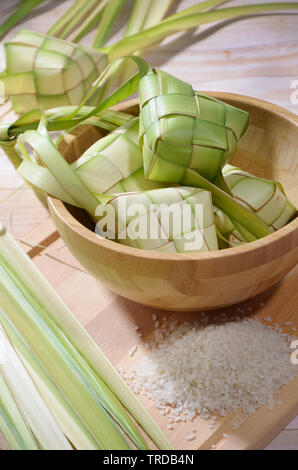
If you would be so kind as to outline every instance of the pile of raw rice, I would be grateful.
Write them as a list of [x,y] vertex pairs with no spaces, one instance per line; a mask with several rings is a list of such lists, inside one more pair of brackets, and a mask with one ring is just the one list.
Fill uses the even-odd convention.
[[[235,321],[224,321],[220,324],[206,324],[208,320],[201,322],[179,324],[175,323],[159,325],[155,320],[155,333],[156,343],[151,346],[147,356],[129,372],[122,371],[123,377],[134,391],[147,396],[155,402],[156,406],[162,410],[162,414],[168,414],[171,423],[180,420],[192,420],[197,413],[206,420],[213,414],[224,416],[231,410],[240,410],[244,416],[248,416],[265,404],[271,410],[275,404],[274,397],[282,386],[290,382],[298,373],[298,367],[292,364],[290,359],[291,353],[290,342],[293,338],[283,333],[279,325],[267,326],[256,320],[238,317]],[[169,407],[174,408],[174,413]]]

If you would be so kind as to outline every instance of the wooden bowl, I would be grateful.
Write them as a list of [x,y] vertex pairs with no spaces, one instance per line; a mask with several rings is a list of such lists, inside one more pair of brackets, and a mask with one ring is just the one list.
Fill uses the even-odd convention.
[[[194,254],[176,254],[156,253],[127,247],[106,239],[101,239],[94,233],[92,224],[84,211],[68,206],[56,199],[49,197],[48,200],[51,214],[59,233],[72,253],[82,265],[88,271],[113,291],[122,296],[145,305],[162,309],[188,311],[213,309],[230,305],[243,301],[258,294],[279,282],[298,262],[298,218],[280,230],[264,238],[249,244],[210,253]],[[283,184],[290,199],[298,208],[298,117],[270,103],[243,96],[223,93],[209,93],[214,96],[249,112],[251,119],[250,127],[241,142],[232,163],[258,176],[278,180]],[[92,126],[82,126],[72,141],[63,142],[60,148],[68,162],[74,161],[94,142],[104,134]],[[117,108],[135,114],[139,111],[137,99]]]

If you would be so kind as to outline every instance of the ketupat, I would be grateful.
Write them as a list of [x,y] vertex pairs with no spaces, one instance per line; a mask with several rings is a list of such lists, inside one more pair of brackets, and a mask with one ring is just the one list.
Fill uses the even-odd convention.
[[[40,168],[35,164],[24,162],[19,169],[20,174],[26,179],[52,195],[62,199],[66,202],[85,208],[94,219],[96,207],[100,202],[108,202],[111,194],[135,191],[145,191],[163,186],[165,181],[169,184],[181,183],[186,186],[197,187],[211,192],[214,205],[218,207],[215,216],[216,225],[221,235],[231,239],[232,234],[237,239],[249,242],[271,233],[265,220],[259,217],[251,208],[224,191],[201,175],[200,157],[205,151],[205,146],[197,145],[198,164],[195,170],[187,167],[188,162],[179,168],[180,158],[177,165],[178,171],[168,174],[159,167],[154,179],[159,181],[146,180],[143,171],[144,160],[146,176],[146,151],[142,154],[138,144],[137,133],[139,125],[138,118],[134,118],[94,144],[70,167],[61,158],[56,149],[52,148],[49,140],[44,138],[39,132],[28,131],[18,141],[29,141],[47,168]],[[220,134],[228,144],[228,136],[232,133],[234,138],[232,148],[220,150],[220,160],[216,160],[216,171],[221,174],[223,164],[235,151],[237,140],[235,136],[240,137],[247,125],[248,119],[247,113],[208,97],[203,97],[207,104],[205,109],[200,108],[205,119],[197,121],[209,132],[209,142],[204,141],[210,157],[204,160],[207,172],[209,166],[214,169],[212,158],[214,150],[216,157],[218,149],[206,146],[217,138],[218,123],[212,123],[212,119],[225,118],[225,124]],[[195,94],[190,86],[158,70],[163,86],[169,92],[173,82],[189,92],[189,96],[197,102]],[[188,146],[192,134],[186,130],[180,120],[178,124],[181,148],[185,141]],[[173,136],[168,135],[166,159],[171,160],[175,155],[175,146],[170,143]],[[147,64],[143,59],[138,59],[144,74],[141,82],[151,76],[149,67],[149,75],[146,74]],[[174,120],[177,116],[170,108],[170,114],[163,117],[164,120]],[[158,131],[154,139],[159,143],[166,137],[163,131],[161,140]],[[140,139],[148,138],[140,125]],[[57,170],[53,160],[55,154],[61,170]],[[150,119],[150,99],[146,112]],[[159,127],[159,121],[152,124],[154,128]],[[173,94],[167,92],[166,98],[172,98]],[[284,224],[290,219],[284,216]],[[189,158],[192,150],[187,148]],[[195,118],[191,116],[189,121],[193,122]],[[234,116],[242,118],[233,121]],[[292,210],[293,206],[289,203],[288,207]],[[214,180],[218,181],[214,172]],[[104,194],[107,198],[101,199]],[[147,132],[151,131],[149,125]],[[49,152],[45,151],[49,146]]]
[[[18,171],[26,179],[51,194],[69,203],[85,208],[96,221],[98,216],[95,205],[101,207],[102,196],[106,195],[105,207],[110,205],[114,207],[115,200],[119,198],[126,203],[129,199],[131,203],[141,204],[146,201],[146,209],[151,199],[156,204],[171,204],[178,203],[178,209],[182,201],[193,210],[192,225],[188,229],[189,236],[183,231],[183,226],[171,227],[163,231],[163,236],[167,235],[167,239],[157,236],[155,240],[148,237],[139,241],[139,248],[150,249],[158,245],[159,251],[171,251],[180,252],[187,251],[183,244],[192,242],[191,235],[197,234],[197,245],[190,251],[202,251],[218,249],[216,234],[213,217],[212,201],[209,192],[196,189],[161,188],[162,184],[149,181],[144,178],[142,155],[137,143],[138,118],[134,118],[125,125],[101,139],[88,149],[79,159],[70,166],[60,157],[63,168],[54,170],[49,170],[26,160],[21,165]],[[44,156],[54,149],[46,138],[37,132],[28,130],[20,140],[31,144],[44,163],[50,160]],[[195,204],[202,204],[204,212],[204,220],[200,226],[194,217]],[[129,237],[125,240],[117,240],[123,243],[137,246]],[[110,195],[118,192],[140,191],[132,194],[122,193],[115,198]],[[66,186],[66,169],[71,178],[68,185],[72,192]],[[75,181],[80,181],[80,187],[75,191]],[[76,191],[86,195],[79,198],[75,196]],[[114,233],[113,239],[117,239],[118,234]],[[55,154],[59,160],[59,155],[56,149]],[[115,212],[119,221],[119,213]],[[49,149],[47,153],[45,146]]]
[[[123,57],[150,46],[179,31],[184,31],[193,27],[223,19],[240,17],[245,15],[282,10],[298,10],[298,3],[275,3],[271,4],[260,4],[235,7],[190,14],[181,12],[145,30],[127,37],[105,48],[90,50],[83,47],[66,41],[37,33],[26,31],[21,32],[16,39],[6,44],[7,71],[1,75],[5,97],[11,97],[15,112],[24,112],[36,106],[44,109],[55,106],[70,104],[78,104],[82,98],[82,93],[90,83],[91,79],[95,80],[101,73],[105,65]],[[48,72],[45,66],[45,62],[49,64],[50,68]],[[55,86],[53,86],[53,74],[55,78]],[[215,2],[203,2],[208,5]],[[60,52],[55,54],[53,49]],[[37,54],[38,59],[34,60]]]
[[217,235],[214,220],[212,201],[210,191],[184,187],[176,187],[174,188],[162,188],[144,192],[124,193],[116,195],[103,207],[99,207],[98,215],[105,215],[97,224],[96,231],[101,235],[106,234],[103,227],[107,226],[107,234],[113,239],[128,246],[150,251],[173,253],[214,251],[218,249]]
[[[52,143],[39,133],[33,130],[20,135],[18,142],[25,160],[20,164],[17,171],[25,180],[49,194],[75,206],[84,207],[94,218],[96,208],[99,203],[110,199],[109,194],[128,191],[144,191],[166,186],[164,184],[146,180],[144,176],[142,154],[138,144],[138,118],[133,118],[94,144],[76,161],[70,166],[64,160]],[[30,157],[22,145],[23,140],[33,146],[44,166]],[[55,152],[59,164],[63,166],[63,170],[55,172],[55,165],[49,170],[49,165]],[[69,174],[72,180],[67,189],[65,183],[67,174]],[[74,196],[77,191],[86,195],[84,199]],[[45,158],[47,154],[49,156],[48,165]],[[109,195],[102,199],[105,194]]]
[[135,118],[113,131],[105,137],[99,140],[88,149],[84,153],[79,159],[72,164],[72,169],[74,169],[81,179],[91,191],[97,194],[113,194],[123,192],[144,191],[164,186],[165,185],[151,181],[146,181],[144,174],[142,153],[138,144],[138,132],[139,122],[138,118]]
[[[94,108],[87,106],[82,106],[76,115],[76,121],[72,117],[73,113],[78,109],[74,106],[68,106],[46,110],[45,115],[49,131],[69,130],[70,134],[76,132],[74,128],[77,124],[77,118],[84,120],[84,124],[90,124],[106,131],[111,131],[122,125],[132,119],[132,116],[125,113],[111,110],[107,110],[100,113],[100,115],[94,115],[88,119],[84,119],[84,116],[90,113]],[[43,113],[39,109],[30,111],[11,123],[0,123],[0,146],[15,168],[21,170],[22,160],[19,153],[16,148],[17,136],[26,130],[37,129]],[[32,166],[31,162],[26,161],[22,168],[24,179],[32,183],[34,192],[43,205],[47,208],[44,191],[57,196],[70,203],[75,204],[74,199],[70,197],[67,199],[61,195],[61,188],[54,178],[48,173],[46,169],[36,165]],[[48,179],[50,186],[48,188]]]
[[[32,146],[45,168],[41,169],[34,164],[27,162],[21,165],[19,171],[24,177],[50,194],[87,210],[94,219],[98,203],[109,203],[112,194],[133,191],[144,191],[159,187],[163,184],[176,184],[203,189],[211,192],[213,203],[218,209],[215,217],[219,225],[228,222],[234,227],[232,231],[249,242],[272,233],[264,218],[247,204],[235,198],[222,174],[222,168],[235,152],[239,140],[248,126],[248,113],[206,95],[194,91],[190,85],[160,70],[152,70],[143,58],[132,56],[140,71],[140,118],[134,118],[91,146],[71,167],[65,162],[49,138],[44,115],[37,131],[26,131],[19,139],[19,144],[26,159],[31,160],[23,145],[26,141]],[[62,126],[69,121],[79,123],[85,118],[89,120],[95,115],[100,118],[100,112],[126,95],[120,87],[110,98],[80,118],[81,106],[70,116],[64,115],[60,118],[57,110],[57,121]],[[280,223],[288,221],[287,210]],[[288,203],[285,208],[291,212],[292,206]],[[223,211],[223,217],[219,217],[219,211]],[[139,148],[137,137],[139,127]],[[55,112],[51,123],[55,122]],[[280,195],[283,189],[279,186]]]
[[22,30],[15,39],[5,44],[6,64],[6,74],[0,76],[5,90],[5,95],[10,96],[15,113],[23,113],[31,109],[40,107],[45,109],[76,104],[82,101],[88,92],[92,84],[108,63],[106,55],[97,50],[45,35],[26,30]]
[[269,227],[272,232],[281,228],[289,222],[297,212],[296,208],[288,199],[282,186],[279,182],[257,177],[236,167],[227,164],[223,169],[223,175],[235,198],[241,203],[259,216]]
[[256,237],[260,238],[270,234],[268,227],[258,216],[242,205],[231,195],[222,177],[221,168],[232,156],[236,149],[238,141],[245,131],[248,125],[248,117],[247,113],[208,96],[195,92],[189,84],[159,70],[152,70],[144,59],[138,58],[138,64],[141,76],[140,85],[140,115],[139,136],[140,146],[143,150],[144,170],[146,177],[157,181],[178,184],[205,189],[211,191],[214,204]]
[[[223,167],[223,176],[234,196],[239,202],[253,212],[257,213],[260,218],[267,224],[271,232],[278,230],[290,222],[297,212],[297,210],[287,197],[281,184],[275,181],[257,177],[234,166],[228,164]],[[221,235],[227,239],[230,243],[242,243],[248,241],[253,241],[256,239],[251,233],[222,211],[216,207],[214,213],[216,226]]]
[[181,183],[188,168],[194,170],[211,182],[215,182],[222,168],[229,160],[236,150],[237,143],[248,127],[248,113],[209,96],[194,91],[191,85],[159,69],[154,69],[140,79],[140,146],[143,151],[145,175],[147,179],[175,183]]
[[218,208],[219,207],[214,206],[214,218],[219,237],[219,242],[221,242],[221,247],[224,248],[253,241],[257,239],[250,231],[244,228],[241,224],[236,222],[235,220],[228,216],[225,212]]

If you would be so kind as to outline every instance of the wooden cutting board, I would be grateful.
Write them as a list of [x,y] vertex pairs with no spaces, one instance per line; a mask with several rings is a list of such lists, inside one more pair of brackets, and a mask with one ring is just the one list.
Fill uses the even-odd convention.
[[[152,316],[155,312],[159,319],[165,318],[181,321],[195,319],[199,313],[186,313],[160,312],[128,301],[113,294],[87,273],[71,255],[58,235],[52,222],[50,218],[46,222],[34,229],[21,243],[24,249],[100,346],[106,355],[117,368],[122,367],[128,371],[146,352],[144,343],[149,340],[154,328]],[[198,418],[191,423],[176,423],[173,431],[167,429],[168,419],[160,414],[151,401],[141,396],[141,400],[168,437],[176,449],[209,449],[213,446],[220,450],[228,449],[235,450],[262,449],[298,414],[298,378],[283,389],[275,401],[282,400],[282,404],[271,411],[263,407],[242,423],[237,430],[233,425],[240,419],[236,412],[226,417],[218,419],[214,429],[210,430],[208,421]],[[270,315],[274,323],[279,323],[288,334],[297,335],[292,329],[296,327],[298,333],[298,265],[283,282],[269,291],[240,305],[247,315],[262,320]],[[194,427],[198,438],[192,441],[184,439]],[[136,354],[131,358],[128,353],[135,344],[138,348]],[[224,310],[228,314],[234,314],[237,306]],[[0,448],[4,448],[3,439],[0,439]],[[291,326],[284,326],[284,322],[292,322]],[[219,313],[215,311],[209,314],[215,316]],[[227,434],[229,438],[224,438],[222,434]],[[141,339],[137,332],[143,333]],[[133,328],[139,326],[138,332]]]

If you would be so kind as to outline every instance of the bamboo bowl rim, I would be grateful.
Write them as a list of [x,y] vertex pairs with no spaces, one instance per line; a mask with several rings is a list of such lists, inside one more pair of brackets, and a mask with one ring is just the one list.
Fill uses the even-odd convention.
[[[298,241],[298,217],[279,230],[267,236],[252,242],[237,246],[215,251],[199,253],[167,253],[144,250],[127,246],[105,238],[100,236],[85,226],[77,219],[72,215],[63,202],[53,197],[47,196],[48,203],[59,219],[79,236],[105,249],[121,255],[125,255],[148,260],[171,261],[178,261],[182,262],[188,260],[198,261],[201,260],[211,260],[220,259],[224,261],[235,257],[258,252],[270,247],[271,253],[276,251],[273,248],[278,245],[280,250],[281,242],[285,253],[290,250],[287,246],[287,242],[292,242],[292,237]],[[285,121],[290,122],[296,126],[298,131],[298,116],[291,112],[283,108],[268,102],[255,98],[243,95],[221,92],[207,92],[205,93],[223,100],[231,98],[240,101],[244,104],[257,106],[262,110],[276,114]],[[125,108],[138,104],[138,100],[134,99],[126,102],[117,107],[118,110],[125,110]]]

